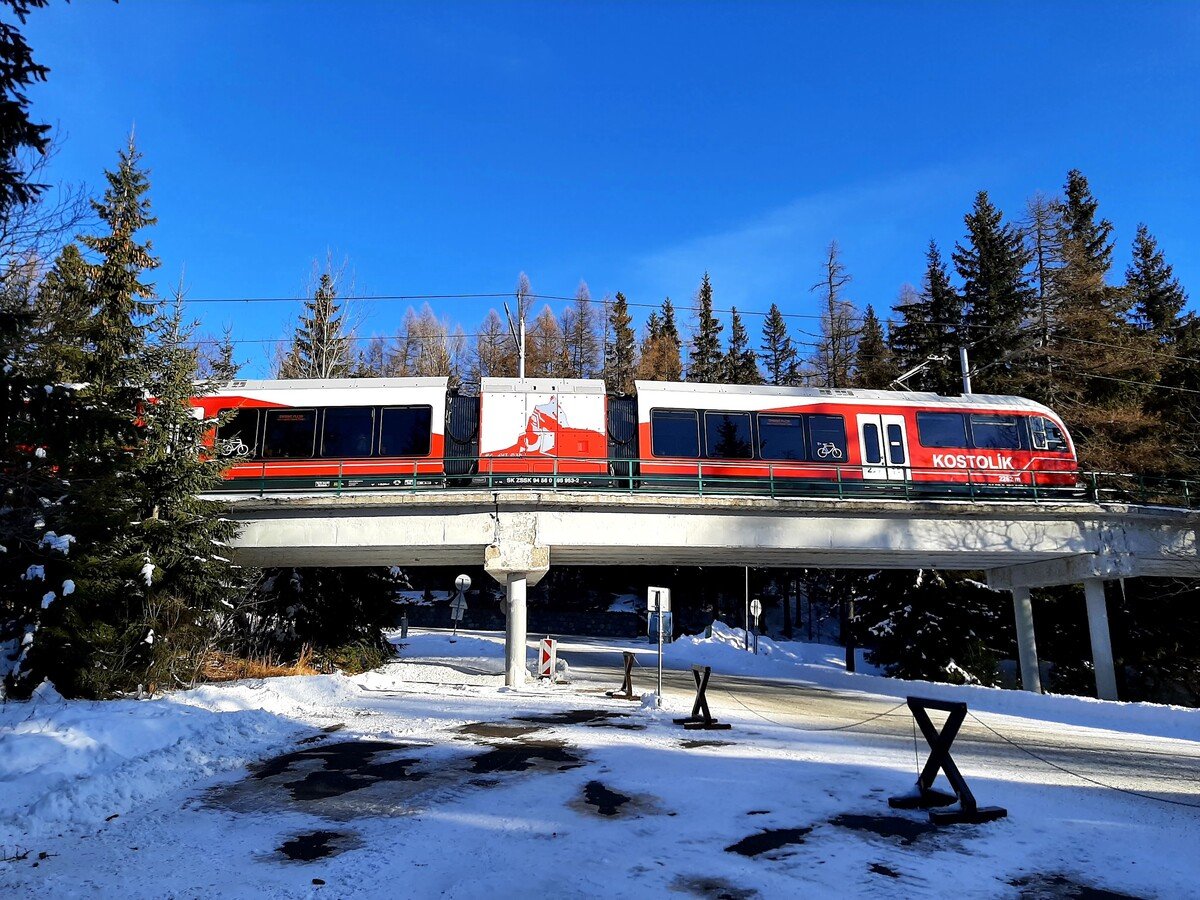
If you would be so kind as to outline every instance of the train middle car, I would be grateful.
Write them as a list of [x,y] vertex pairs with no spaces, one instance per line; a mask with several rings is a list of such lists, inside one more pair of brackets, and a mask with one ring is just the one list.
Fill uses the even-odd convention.
[[451,392],[446,378],[237,381],[194,402],[209,416],[227,410],[229,418],[214,437],[215,451],[235,459],[226,479],[231,490],[387,489],[449,485],[583,486],[678,490],[739,489],[786,493],[833,486],[839,491],[904,485],[926,490],[951,487],[1067,488],[1076,485],[1076,459],[1066,427],[1050,409],[1023,398],[980,395],[953,397],[907,392],[636,382],[636,397],[609,396],[601,380],[483,378],[478,396]]

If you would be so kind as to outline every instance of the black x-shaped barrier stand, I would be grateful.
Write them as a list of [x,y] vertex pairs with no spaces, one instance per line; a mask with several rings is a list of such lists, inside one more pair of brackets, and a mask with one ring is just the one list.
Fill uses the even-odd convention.
[[623,682],[620,690],[610,691],[606,692],[606,696],[616,699],[635,701],[640,701],[640,696],[634,695],[632,685],[632,670],[635,660],[635,656],[633,652],[629,651],[623,651],[624,665],[624,673]]
[[[930,748],[930,755],[918,777],[915,793],[893,797],[888,800],[890,807],[902,809],[928,809],[930,821],[934,824],[981,823],[1007,817],[1007,810],[1000,807],[979,807],[963,776],[952,759],[949,751],[967,714],[967,704],[963,702],[951,702],[909,696],[906,703]],[[951,795],[932,787],[939,771],[943,770],[955,793]],[[939,734],[928,713],[929,708],[948,713],[948,718]],[[939,809],[957,803],[957,809]]]
[[727,723],[721,723],[711,715],[706,698],[706,693],[711,673],[711,666],[692,666],[697,692],[690,716],[674,720],[676,724],[682,724],[685,729],[724,730],[730,729],[731,725]]

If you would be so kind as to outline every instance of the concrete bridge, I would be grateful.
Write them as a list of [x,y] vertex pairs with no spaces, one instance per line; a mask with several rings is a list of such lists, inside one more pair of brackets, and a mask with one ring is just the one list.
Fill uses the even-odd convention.
[[967,501],[963,500],[796,499],[523,490],[444,490],[436,492],[230,498],[232,517],[243,525],[233,551],[239,563],[258,566],[442,565],[478,562],[507,589],[507,684],[520,684],[524,678],[526,588],[537,583],[552,565],[638,564],[821,567],[878,569],[932,567],[950,570],[983,570],[991,587],[1012,592],[1024,688],[1041,691],[1029,588],[1076,583],[1084,586],[1098,696],[1116,700],[1116,682],[1104,595],[1104,581],[1141,576],[1200,577],[1199,511],[1112,503]]

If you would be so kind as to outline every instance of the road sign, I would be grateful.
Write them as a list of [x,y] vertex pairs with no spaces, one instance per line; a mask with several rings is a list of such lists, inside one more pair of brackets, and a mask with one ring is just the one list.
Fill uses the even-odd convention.
[[471,580],[469,576],[465,574],[461,574],[456,578],[455,583],[456,588],[460,593],[464,593],[471,587]]
[[538,668],[538,679],[546,678],[553,680],[555,673],[557,658],[557,640],[547,637],[539,641]]
[[750,602],[750,610],[751,614],[756,620],[761,616],[762,610],[762,606],[761,602],[757,597]]
[[451,616],[453,621],[461,621],[464,613],[468,607],[465,597],[461,593],[456,595],[450,604]]
[[660,587],[648,587],[648,611],[652,613],[659,612],[666,613],[671,611],[671,593],[669,589]]

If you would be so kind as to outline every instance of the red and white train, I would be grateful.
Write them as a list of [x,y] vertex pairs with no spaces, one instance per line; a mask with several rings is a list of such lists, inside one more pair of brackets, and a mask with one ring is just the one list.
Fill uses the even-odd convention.
[[235,381],[193,402],[209,416],[232,411],[213,441],[219,453],[236,458],[227,475],[228,488],[255,492],[480,484],[605,486],[640,489],[713,490],[803,494],[835,489],[842,495],[888,488],[918,495],[968,490],[1003,493],[1073,489],[1078,479],[1074,448],[1062,420],[1047,407],[1020,397],[981,395],[948,397],[927,393],[637,381],[635,397],[607,395],[602,380],[484,378],[477,396],[451,392],[446,378]]

